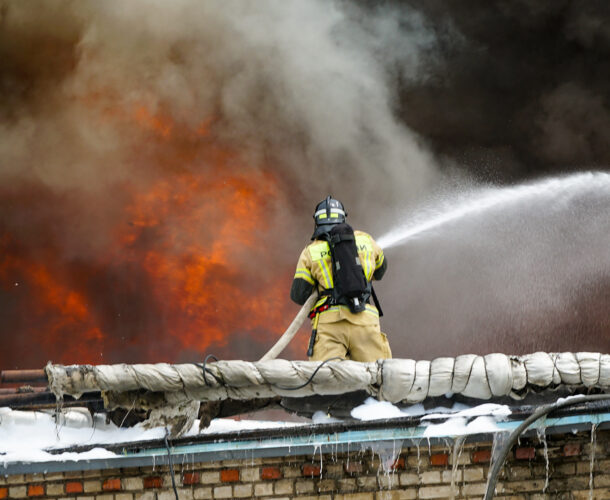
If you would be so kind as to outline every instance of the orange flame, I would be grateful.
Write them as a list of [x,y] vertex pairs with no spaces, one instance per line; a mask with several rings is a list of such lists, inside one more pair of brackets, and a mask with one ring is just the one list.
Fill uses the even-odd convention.
[[[144,252],[142,264],[153,281],[154,292],[159,300],[165,300],[175,321],[169,326],[169,333],[186,348],[195,348],[203,352],[210,344],[225,345],[231,332],[256,328],[278,330],[272,325],[282,325],[282,313],[270,305],[285,291],[267,285],[252,295],[245,290],[254,277],[260,263],[272,266],[272,262],[259,262],[267,246],[258,248],[257,230],[261,228],[265,218],[265,197],[269,196],[275,181],[270,174],[241,175],[208,181],[188,175],[178,177],[172,184],[162,181],[138,198],[128,209],[134,224],[120,237],[130,258],[140,259],[139,241],[152,229],[164,228],[166,238]],[[272,274],[278,271],[272,267],[268,270]]]
[[[9,284],[8,276],[20,276],[19,280],[13,283],[14,289],[23,288],[28,295],[28,309],[22,312],[21,331],[11,333],[24,337],[20,340],[27,340],[29,349],[43,352],[49,357],[82,359],[84,364],[99,361],[100,357],[94,353],[99,353],[104,336],[90,310],[83,295],[63,284],[58,276],[53,275],[44,265],[38,262],[32,262],[6,255],[0,262],[0,278],[4,284]],[[66,341],[57,343],[63,337]],[[11,362],[20,361],[13,358]],[[44,323],[39,322],[44,317]],[[6,352],[11,357],[12,353]]]
[[[157,172],[138,184],[125,184],[121,189],[128,191],[128,201],[122,211],[127,220],[116,220],[110,237],[114,243],[104,255],[65,258],[60,251],[45,251],[36,258],[20,254],[27,245],[9,231],[0,240],[0,293],[16,298],[12,280],[28,292],[21,294],[13,306],[15,334],[28,341],[10,340],[0,359],[3,367],[33,367],[51,359],[56,362],[77,363],[183,361],[201,359],[210,348],[221,357],[252,357],[264,353],[288,323],[294,311],[286,297],[292,269],[278,264],[268,225],[274,214],[275,193],[280,191],[279,180],[268,171],[240,166],[237,153],[217,147],[212,138],[214,120],[204,120],[192,131],[179,126],[168,117],[137,105],[130,116],[103,110],[104,120],[131,121],[164,151],[157,159],[160,166]],[[175,165],[198,158],[202,167],[188,170]]]

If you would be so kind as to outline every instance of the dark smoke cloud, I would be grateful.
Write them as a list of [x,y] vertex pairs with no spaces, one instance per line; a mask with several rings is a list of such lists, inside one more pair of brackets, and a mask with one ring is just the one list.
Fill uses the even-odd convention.
[[610,163],[610,88],[608,82],[610,71],[610,5],[603,1],[508,2],[500,1],[439,2],[434,0],[406,2],[434,24],[441,56],[429,69],[428,81],[402,86],[402,115],[409,126],[428,138],[435,151],[443,154],[485,179],[507,181],[547,173],[585,168],[607,168]]
[[[271,172],[279,179],[278,190],[269,199],[266,238],[272,245],[279,276],[288,276],[299,251],[310,235],[312,206],[329,192],[345,201],[353,223],[377,235],[393,225],[400,210],[414,207],[430,193],[484,180],[511,182],[544,174],[588,168],[605,169],[610,164],[609,9],[607,2],[561,1],[540,3],[495,1],[445,2],[436,1],[378,2],[272,1],[82,2],[58,1],[46,2],[0,1],[0,246],[5,253],[43,262],[60,262],[68,283],[88,296],[104,330],[115,339],[104,347],[115,360],[127,351],[135,358],[145,330],[168,353],[162,301],[151,296],[147,274],[135,264],[101,267],[100,258],[113,254],[116,229],[134,223],[127,211],[135,193],[187,173],[212,179],[238,171]],[[137,244],[173,248],[177,256],[192,241],[208,241],[214,231],[204,216],[187,230],[168,223],[164,233],[151,231]],[[28,313],[12,287],[13,276],[2,276],[3,345],[25,353],[27,343],[3,332],[20,332]],[[603,277],[579,292],[581,305],[608,292]],[[210,147],[228,148],[240,156],[218,169],[210,156]],[[448,261],[457,267],[481,255],[470,248],[447,242],[458,249]],[[411,351],[397,339],[396,355],[428,357],[440,353],[433,347]],[[402,286],[390,280],[383,292],[398,309]],[[405,320],[389,313],[384,330],[399,331]],[[416,273],[396,255],[397,276]],[[248,268],[248,277],[269,283],[268,273]],[[445,277],[431,271],[424,281],[441,284]],[[244,269],[252,264],[236,251],[235,258]],[[496,343],[489,348],[511,351],[511,343]],[[134,305],[119,318],[116,313],[123,303]],[[538,327],[541,339],[555,326]],[[193,132],[204,125],[209,130],[203,138]],[[418,328],[423,332],[427,318],[422,316]],[[464,351],[482,345],[463,343]],[[461,288],[476,285],[459,279]],[[246,338],[240,331],[240,354]],[[490,260],[489,268],[504,269]]]
[[[401,115],[409,127],[425,137],[446,172],[453,162],[479,180],[506,183],[547,175],[593,169],[608,170],[610,163],[610,4],[602,1],[516,2],[462,2],[412,1],[406,3],[434,25],[438,54],[427,68],[427,79],[401,86]],[[608,255],[608,189],[591,183],[590,193],[575,193],[569,202],[541,197],[539,204],[529,202],[520,207],[457,223],[428,238],[389,252],[401,270],[392,279],[388,310],[399,310],[408,326],[401,329],[399,317],[388,318],[389,327],[406,332],[400,345],[401,354],[423,357],[472,351],[528,352],[535,350],[609,350],[610,312],[602,305],[609,292],[610,261]]]

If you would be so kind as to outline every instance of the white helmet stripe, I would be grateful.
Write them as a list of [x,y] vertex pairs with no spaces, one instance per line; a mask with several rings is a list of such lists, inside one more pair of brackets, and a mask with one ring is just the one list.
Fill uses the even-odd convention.
[[[343,210],[336,208],[331,208],[330,211],[330,213],[334,213],[339,214],[345,216],[345,212]],[[319,215],[326,214],[326,209],[323,209],[316,212],[315,211],[314,217],[318,217]]]

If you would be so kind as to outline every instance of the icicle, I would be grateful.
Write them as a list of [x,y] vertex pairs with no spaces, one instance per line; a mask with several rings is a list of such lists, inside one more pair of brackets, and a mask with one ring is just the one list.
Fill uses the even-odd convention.
[[548,446],[546,438],[546,427],[539,427],[536,432],[537,432],[537,436],[539,441],[543,444],[544,448],[545,468],[546,475],[545,476],[545,483],[543,489],[543,494],[547,490],[549,483],[549,465]]
[[593,476],[595,459],[596,445],[596,434],[597,424],[593,423],[591,430],[591,438],[590,443],[591,447],[590,456],[589,486],[589,500],[593,500]]
[[403,440],[398,440],[398,452],[396,449],[396,445],[397,441],[394,439],[393,444],[394,448],[392,454],[392,461],[389,472],[387,474],[389,481],[389,489],[393,488],[392,487],[394,478],[395,470],[394,466],[401,452]]
[[320,454],[320,479],[324,478],[323,477],[323,455],[322,446],[321,444],[319,448]]
[[[389,475],[393,472],[393,466],[400,454],[403,442],[402,440],[395,440],[391,441],[379,441],[371,443],[368,447],[371,451],[372,457],[378,456],[380,463],[377,472],[378,477],[383,469],[383,474],[387,477],[391,488],[393,476]],[[363,443],[363,449],[365,446]]]
[[451,486],[451,499],[454,499],[457,492],[459,495],[459,488],[456,493],[456,483],[458,463],[462,453],[464,446],[465,440],[465,436],[461,436],[455,439],[452,454],[453,463],[452,463]]
[[349,470],[350,460],[350,452],[349,445],[350,447],[350,443],[348,440],[347,445],[347,455],[346,459],[347,463],[347,467]]

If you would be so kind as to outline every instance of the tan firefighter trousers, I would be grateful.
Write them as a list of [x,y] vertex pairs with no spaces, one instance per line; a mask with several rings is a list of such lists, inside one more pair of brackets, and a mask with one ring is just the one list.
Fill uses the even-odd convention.
[[378,325],[357,325],[343,319],[335,322],[325,323],[319,323],[313,354],[309,361],[321,361],[335,357],[364,362],[371,362],[392,357],[391,350],[386,335],[380,331]]

